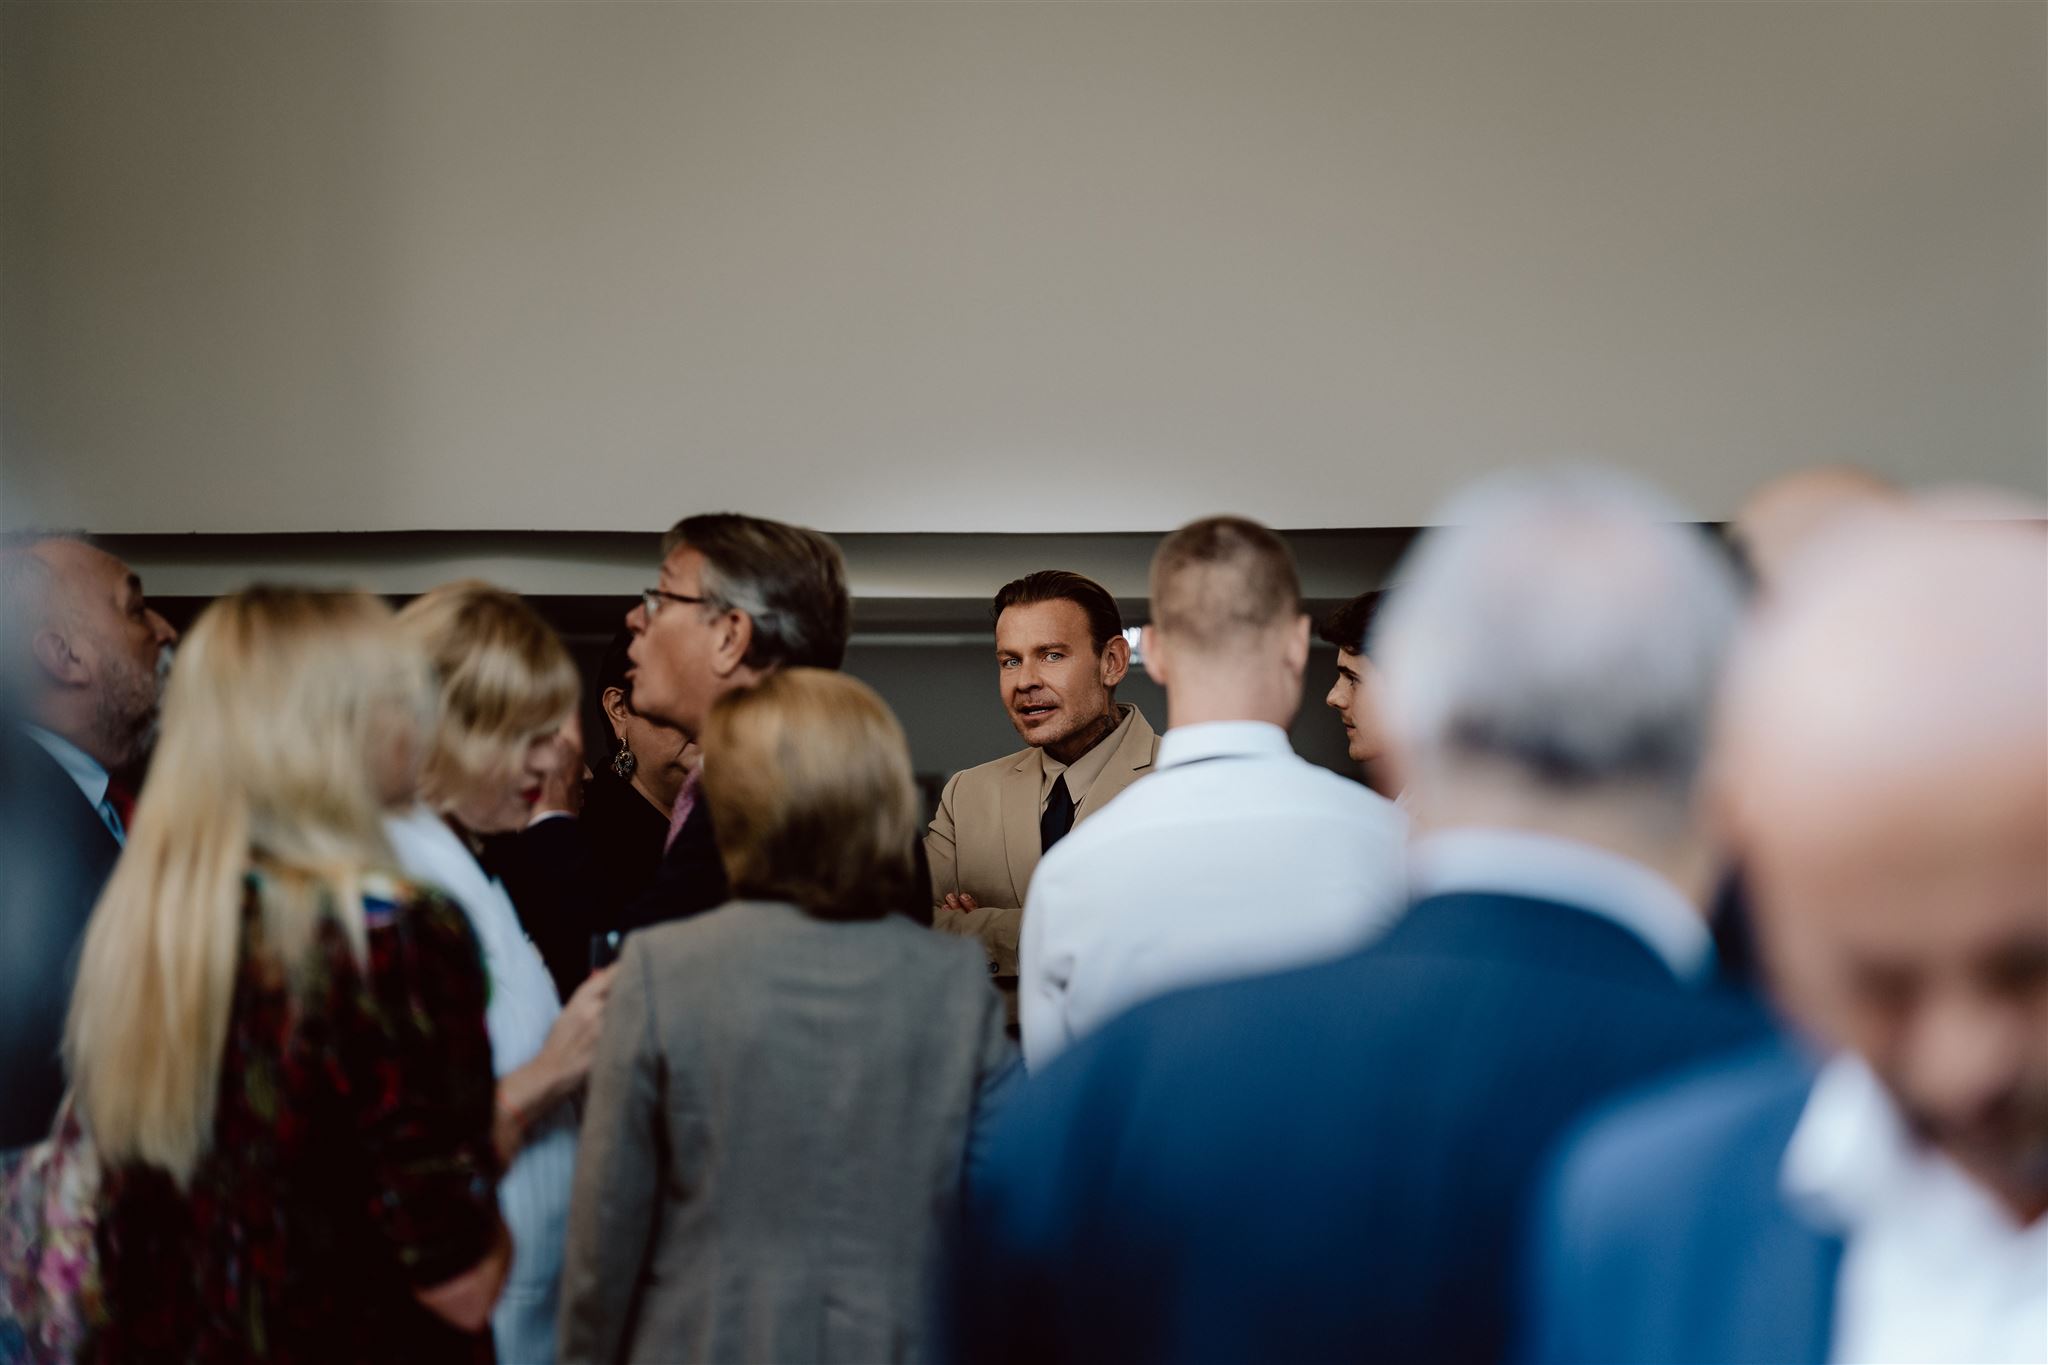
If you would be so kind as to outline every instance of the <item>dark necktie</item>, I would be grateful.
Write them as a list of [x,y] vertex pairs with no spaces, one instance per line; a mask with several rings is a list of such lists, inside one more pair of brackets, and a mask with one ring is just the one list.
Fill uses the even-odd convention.
[[1046,807],[1040,819],[1041,853],[1048,851],[1071,830],[1074,820],[1075,807],[1063,772],[1057,779],[1049,795]]

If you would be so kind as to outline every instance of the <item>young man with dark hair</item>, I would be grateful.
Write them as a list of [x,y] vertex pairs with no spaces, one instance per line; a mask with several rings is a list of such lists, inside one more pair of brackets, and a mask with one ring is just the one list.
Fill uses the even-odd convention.
[[1156,734],[1135,706],[1117,704],[1114,691],[1130,670],[1130,650],[1115,601],[1101,585],[1079,574],[1049,569],[1013,581],[996,594],[992,606],[1000,696],[1026,749],[957,774],[947,783],[924,843],[932,870],[935,926],[982,940],[991,968],[1013,1011],[1022,908],[1039,856],[1151,768],[1159,745]]
[[1389,799],[1398,795],[1399,785],[1391,773],[1377,697],[1379,678],[1366,649],[1372,622],[1385,592],[1374,590],[1359,594],[1330,613],[1317,628],[1319,637],[1337,650],[1336,678],[1324,703],[1338,713],[1345,732],[1349,757],[1362,767],[1368,787]]

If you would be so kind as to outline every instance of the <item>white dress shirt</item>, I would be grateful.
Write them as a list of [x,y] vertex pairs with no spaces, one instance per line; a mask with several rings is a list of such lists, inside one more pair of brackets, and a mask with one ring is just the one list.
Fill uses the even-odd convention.
[[1034,1069],[1112,1017],[1140,1001],[1198,983],[1271,971],[1332,957],[1362,945],[1393,918],[1404,902],[1403,853],[1406,825],[1391,803],[1363,786],[1298,758],[1278,726],[1245,720],[1176,727],[1164,734],[1154,768],[1048,852],[1033,877],[1021,926],[1020,1019],[1025,1059]]
[[1710,972],[1714,956],[1711,937],[1702,913],[1673,883],[1641,863],[1583,842],[1529,831],[1486,827],[1463,827],[1417,837],[1410,852],[1409,879],[1413,899],[1468,891],[1531,897],[1580,909],[1614,922],[1655,952],[1682,982],[1699,982]]
[[[561,1009],[558,993],[539,953],[526,934],[500,881],[488,875],[453,830],[433,810],[421,805],[406,815],[386,818],[386,832],[406,876],[444,890],[461,907],[479,942],[489,987],[485,1021],[499,1078],[527,1064],[539,1053]],[[507,1284],[492,1317],[498,1359],[542,1365],[553,1360],[558,1293],[576,1156],[576,1118],[573,1106],[567,1105],[535,1123],[499,1186],[501,1212],[514,1241],[514,1258]]]
[[1787,1150],[1781,1173],[1783,1190],[1796,1209],[1845,1243],[1836,1285],[1830,1359],[1840,1365],[1970,1362],[1974,1365],[2048,1360],[2048,1216],[2020,1227],[2005,1207],[1944,1155],[1913,1137],[1883,1085],[1859,1057],[1844,1053],[1822,1069]]
[[109,799],[110,776],[103,766],[73,743],[39,726],[27,725],[22,728],[69,776],[118,842],[125,846],[125,829],[118,813]]

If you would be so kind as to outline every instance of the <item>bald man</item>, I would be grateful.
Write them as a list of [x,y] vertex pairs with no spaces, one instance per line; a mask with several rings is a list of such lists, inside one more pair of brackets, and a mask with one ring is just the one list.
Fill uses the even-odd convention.
[[129,798],[121,782],[138,770],[154,737],[162,685],[176,633],[146,602],[139,579],[122,561],[75,538],[30,538],[0,548],[0,666],[5,666],[6,718],[0,725],[0,838],[5,844],[0,881],[0,1149],[31,1143],[46,1135],[64,1088],[58,1054],[76,953],[87,919],[125,840]]
[[1749,873],[1764,953],[1783,1008],[1825,1059],[1817,1071],[1773,1057],[1694,1081],[1598,1128],[1566,1163],[1546,1222],[1534,1341],[1546,1360],[2037,1361],[2048,1355],[2048,537],[2027,526],[1964,526],[1905,516],[1841,531],[1815,546],[1776,587],[1726,699],[1720,807]]
[[1843,520],[1876,512],[1903,511],[1909,506],[1908,495],[1896,485],[1856,465],[1834,464],[1803,469],[1770,481],[1754,490],[1740,507],[1731,528],[1731,536],[1760,585],[1772,584],[1805,546]]

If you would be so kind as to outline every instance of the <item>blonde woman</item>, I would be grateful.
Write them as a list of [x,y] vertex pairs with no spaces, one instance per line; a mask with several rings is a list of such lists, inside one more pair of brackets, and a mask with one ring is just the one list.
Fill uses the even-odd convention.
[[561,1257],[575,1160],[577,1115],[570,1100],[582,1089],[600,1028],[611,973],[593,975],[563,1008],[552,978],[502,885],[485,871],[475,854],[482,837],[523,828],[544,791],[581,775],[581,749],[561,738],[578,701],[579,681],[572,661],[553,631],[517,596],[482,583],[460,582],[438,587],[408,604],[399,615],[400,628],[426,652],[439,686],[438,717],[421,772],[419,802],[406,814],[389,818],[386,829],[407,874],[445,889],[462,908],[481,944],[490,990],[487,1023],[498,1076],[499,1149],[509,1165],[498,1193],[516,1247],[510,1277],[492,1320],[498,1354],[516,1365],[543,1365],[553,1359]]
[[381,808],[409,790],[427,694],[422,661],[398,639],[388,608],[371,596],[255,588],[210,605],[185,641],[165,699],[161,740],[121,858],[87,931],[65,1043],[77,1107],[101,1155],[100,1244],[109,1319],[88,1351],[101,1360],[275,1359],[349,1361],[489,1359],[488,1319],[510,1256],[494,1195],[493,1089],[477,943],[455,906],[395,878]]
[[941,1265],[941,1235],[955,1212],[972,1116],[980,1097],[1013,1056],[979,945],[924,929],[901,913],[929,897],[915,870],[914,835],[920,812],[904,736],[883,702],[855,679],[800,667],[723,698],[710,713],[702,781],[735,902],[700,917],[641,930],[626,941],[591,1082],[564,1279],[561,1350],[564,1360],[893,1362],[928,1358],[928,1297]]

